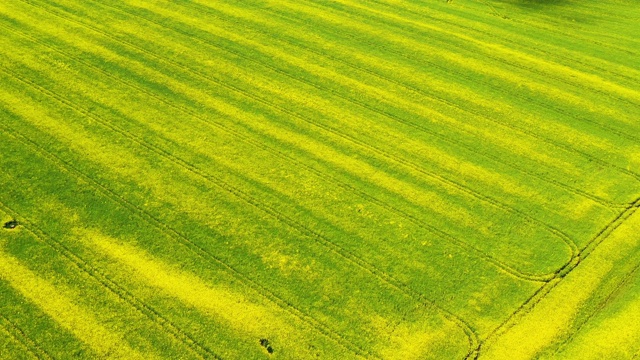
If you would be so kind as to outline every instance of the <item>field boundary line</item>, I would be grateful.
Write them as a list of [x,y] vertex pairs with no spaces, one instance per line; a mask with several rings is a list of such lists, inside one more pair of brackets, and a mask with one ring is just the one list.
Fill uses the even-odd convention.
[[[305,323],[311,328],[335,342],[339,345],[359,356],[363,353],[370,356],[367,351],[360,348],[318,320],[296,308],[293,304],[279,297],[258,283],[237,270],[195,243],[179,232],[165,224],[143,209],[125,199],[86,174],[78,170],[66,161],[43,148],[32,140],[14,130],[10,136],[26,145],[41,156],[53,163],[61,170],[73,176],[86,182],[105,196],[120,206],[131,211],[144,221],[157,229],[166,236],[185,246],[192,253],[210,263],[215,263],[220,268],[230,274],[264,298]],[[1,128],[1,132],[8,134]]]
[[[428,172],[417,165],[407,160],[402,159],[387,152],[342,133],[325,125],[320,124],[304,117],[294,112],[268,102],[255,95],[250,94],[229,84],[216,80],[215,83],[228,89],[239,93],[259,102],[305,122],[309,123],[346,140],[356,144],[402,165],[410,168],[428,177],[446,184],[481,201],[488,203],[505,211],[517,214],[526,219],[537,223],[564,242],[571,251],[571,259],[567,263],[571,262],[577,251],[577,246],[574,240],[560,230],[534,217],[485,195],[479,193],[457,182],[436,174]],[[79,21],[73,20],[54,13],[46,9],[42,8],[45,11],[69,21],[80,25],[102,34],[117,42],[127,45],[158,59],[180,68],[195,75],[208,82],[212,82],[211,77],[189,68],[185,66],[163,58],[149,51],[127,42],[116,38]],[[31,4],[26,0],[19,0],[25,2]]]
[[[46,244],[55,252],[62,256],[79,270],[83,273],[92,278],[104,289],[114,294],[117,298],[126,303],[143,315],[178,341],[183,344],[199,358],[206,359],[210,358],[222,360],[221,357],[197,341],[189,334],[175,325],[156,310],[125,289],[72,251],[60,241],[50,236],[27,218],[21,215],[3,202],[0,200],[0,208],[15,218],[20,220],[21,225],[34,237],[42,243]],[[19,141],[30,147],[32,147],[20,140]],[[5,129],[0,129],[6,135]]]
[[[497,156],[486,153],[456,140],[440,134],[416,123],[391,114],[379,113],[382,111],[376,108],[376,112],[383,116],[454,145],[485,157],[495,162],[512,168],[520,172],[547,182],[574,194],[591,200],[609,208],[623,208],[629,203],[616,203],[599,197],[550,178],[520,167],[515,164],[506,161]],[[401,82],[367,68],[346,61],[325,52],[318,51],[301,43],[283,38],[279,38],[278,41],[284,42],[314,54],[342,64],[398,86],[419,95],[428,97],[445,105],[458,110],[495,123],[485,115],[466,109],[451,101],[429,93],[415,86]],[[222,19],[207,8],[206,12],[217,18],[268,36],[268,32],[258,29],[251,28],[243,23],[226,18]],[[202,42],[208,45],[251,61],[251,59],[233,51],[200,38]],[[475,137],[475,135],[469,131],[454,125],[449,125],[450,127]],[[357,101],[343,96],[335,95],[349,102],[357,104]],[[110,7],[122,12],[127,11],[101,3],[101,5]],[[177,31],[154,21],[157,26]],[[273,70],[272,68],[257,61],[253,62]],[[529,159],[531,161],[546,166],[537,160]],[[280,18],[281,14],[271,13]],[[329,90],[320,86],[315,88]],[[188,35],[192,38],[199,38],[193,35]],[[132,14],[128,13],[133,16],[140,16]],[[349,78],[355,81],[358,79]],[[187,34],[179,32],[186,36]]]
[[492,339],[501,335],[517,324],[517,320],[525,316],[533,310],[537,304],[541,301],[560,283],[565,276],[578,267],[582,260],[586,259],[590,254],[595,249],[640,208],[640,198],[638,198],[632,204],[610,221],[597,233],[593,236],[587,244],[582,249],[577,262],[558,275],[549,282],[544,284],[530,297],[523,303],[493,331],[485,338],[481,340],[476,352],[478,354],[472,359],[477,360],[480,355],[482,350],[482,346]]
[[627,285],[632,277],[640,270],[640,261],[630,271],[625,274],[623,278],[608,294],[603,300],[599,302],[595,309],[589,312],[588,316],[580,321],[579,325],[574,328],[576,329],[558,345],[553,352],[552,355],[556,355],[556,354],[561,352],[581,330],[585,325],[587,325],[592,318],[600,313],[613,297],[620,291],[622,287]]
[[580,249],[580,251],[584,258],[599,246],[602,241],[603,241],[625,221],[635,213],[640,207],[640,197],[632,203],[622,212],[604,228],[599,232],[588,242]]
[[[336,178],[298,160],[278,150],[264,145],[218,123],[206,120],[192,111],[185,107],[174,104],[163,99],[149,92],[144,89],[112,75],[92,65],[88,64],[65,53],[58,51],[58,52],[119,82],[143,93],[176,109],[201,121],[206,124],[220,129],[237,137],[241,140],[247,143],[269,152],[276,156],[299,165],[320,178],[331,182],[369,202],[377,205],[397,214],[413,223],[417,226],[439,237],[443,240],[448,240],[459,247],[467,250],[511,275],[521,279],[533,281],[545,281],[549,279],[553,273],[545,274],[537,274],[520,271],[467,242],[466,242],[427,223],[417,217],[387,203]],[[0,24],[0,28],[5,26]],[[15,31],[7,28],[10,31]],[[52,50],[57,50],[51,47]]]
[[53,359],[53,357],[49,354],[39,345],[28,336],[27,336],[25,332],[8,318],[4,314],[0,313],[0,327],[16,342],[21,345],[32,355],[37,359]]

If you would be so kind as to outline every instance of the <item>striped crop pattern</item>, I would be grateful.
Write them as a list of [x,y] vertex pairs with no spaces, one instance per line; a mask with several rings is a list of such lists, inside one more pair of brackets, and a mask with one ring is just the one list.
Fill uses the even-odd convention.
[[[608,343],[585,323],[622,323],[619,312],[600,320],[613,294],[631,287],[636,271],[634,216],[640,196],[640,10],[629,0],[584,1],[270,0],[4,0],[0,10],[0,221],[19,225],[0,229],[0,355],[7,358],[382,359],[455,359],[578,356],[584,344]],[[562,292],[576,294],[553,325],[565,332],[541,325]],[[606,255],[612,243],[627,249],[625,258]],[[631,357],[640,344],[619,336]],[[538,340],[527,342],[527,331],[544,328]],[[525,343],[517,354],[509,349]]]

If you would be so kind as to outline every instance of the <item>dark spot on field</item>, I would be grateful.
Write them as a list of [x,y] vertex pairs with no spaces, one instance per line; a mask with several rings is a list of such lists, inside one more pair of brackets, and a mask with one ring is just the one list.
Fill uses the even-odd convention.
[[3,225],[4,230],[5,229],[15,229],[19,224],[20,223],[16,220],[11,220],[7,222]]
[[273,349],[268,339],[263,338],[261,339],[260,340],[260,345],[264,347],[270,355],[271,354],[272,354],[274,350]]

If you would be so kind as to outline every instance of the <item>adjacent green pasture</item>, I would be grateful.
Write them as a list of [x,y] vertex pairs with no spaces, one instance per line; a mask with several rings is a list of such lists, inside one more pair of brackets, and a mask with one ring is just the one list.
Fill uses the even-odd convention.
[[637,303],[640,242],[640,96],[640,9],[632,1],[436,0],[244,0],[4,0],[0,6],[0,223],[0,292],[0,356],[7,358],[369,359],[632,358],[640,351]]

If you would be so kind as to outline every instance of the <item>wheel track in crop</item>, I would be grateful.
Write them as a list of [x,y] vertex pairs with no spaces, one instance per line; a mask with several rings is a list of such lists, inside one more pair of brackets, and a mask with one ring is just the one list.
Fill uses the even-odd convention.
[[[538,106],[561,113],[578,121],[584,121],[592,124],[628,140],[636,141],[640,141],[640,137],[633,135],[586,118],[567,112],[567,111],[556,106],[539,102],[536,98],[523,95],[518,92],[514,92],[501,89],[496,89],[489,84],[486,80],[470,79],[465,75],[459,74],[449,68],[445,68],[441,66],[429,61],[425,58],[415,59],[398,52],[393,49],[383,45],[370,43],[369,46],[388,50],[393,53],[411,61],[419,60],[421,64],[427,63],[433,67],[439,68],[446,73],[455,73],[459,76],[475,83],[480,83],[488,85],[504,95],[511,95],[531,103],[538,102]],[[342,31],[339,35],[353,38],[351,39],[358,40],[346,32]],[[371,36],[376,36],[371,31],[357,30],[363,33],[367,33]],[[351,21],[352,23],[361,24],[365,26],[372,27],[365,23],[360,23]],[[477,74],[477,70],[472,69]],[[455,54],[457,53],[450,52],[450,54]],[[503,80],[507,82],[512,80]],[[422,46],[432,47],[427,45]],[[640,179],[640,175],[636,174],[639,177]],[[324,27],[326,30],[328,27]]]
[[[126,138],[167,159],[171,162],[198,176],[219,186],[224,190],[230,193],[293,228],[297,226],[317,236],[319,234],[280,212],[256,200],[244,191],[234,187],[214,176],[205,172],[186,161],[173,155],[172,153],[155,145],[149,143],[141,139],[135,135],[92,114],[88,111],[77,107],[68,101],[56,94],[26,79],[21,78],[17,75],[6,69],[0,71],[12,77],[16,80],[30,86],[39,92],[48,97],[52,98],[77,112],[96,121],[111,130],[118,133]],[[477,248],[476,253],[481,255],[480,257],[510,274],[525,280],[541,281],[545,281],[549,278],[551,274],[529,274],[521,272],[481,251]],[[435,228],[436,227],[430,226],[426,228],[440,237],[444,236],[450,240],[457,240],[453,236]],[[468,250],[476,248],[459,239],[455,244]],[[573,255],[563,266],[563,267],[574,259]],[[349,251],[330,241],[334,245],[348,252]],[[569,244],[570,239],[564,241]],[[424,228],[424,222],[420,226]],[[406,214],[411,218],[414,216]],[[323,236],[323,240],[328,240]],[[572,251],[575,249],[570,247]]]
[[[444,141],[489,159],[495,162],[512,168],[520,172],[554,185],[576,195],[584,197],[610,208],[624,208],[628,203],[618,204],[591,194],[558,181],[530,171],[504,160],[498,156],[486,153],[456,140],[438,133],[418,124],[388,113],[376,110],[376,112],[386,117]],[[367,68],[345,61],[325,52],[321,52],[300,43],[280,38],[278,40],[303,49],[318,56],[327,58],[396,85],[422,96],[428,97],[455,108],[463,112],[471,114],[489,121],[495,122],[488,117],[464,108],[444,98],[438,97],[414,86],[403,83]],[[192,34],[187,34],[192,38],[198,39],[208,45],[238,56],[275,71],[273,68],[234,51],[212,43]],[[101,5],[109,7],[149,21],[161,27],[178,31],[165,25],[115,7],[101,3]],[[226,17],[217,19],[230,22],[247,29],[249,27],[239,22],[235,22]],[[476,135],[462,128],[451,125],[451,127],[472,136]],[[357,101],[340,95],[343,100],[358,104]],[[214,16],[212,12],[202,9],[202,11]],[[269,34],[263,31],[252,29],[254,31],[261,32],[265,35]],[[542,166],[546,166],[536,160],[530,159]],[[318,87],[318,89],[330,91],[329,89]],[[367,106],[367,110],[373,109]],[[298,82],[302,80],[295,78]],[[604,163],[608,166],[612,164]]]
[[[204,172],[186,161],[175,156],[166,150],[162,149],[150,144],[86,111],[76,107],[71,103],[27,80],[19,78],[6,69],[0,69],[0,71],[32,87],[43,94],[70,108],[86,117],[90,118],[135,143],[204,180],[240,199],[251,206],[302,234],[311,238],[331,252],[369,274],[381,282],[419,303],[433,309],[446,319],[457,325],[465,334],[469,341],[469,348],[474,349],[477,343],[477,335],[474,329],[466,321],[427,298],[422,294],[344,248],[324,236],[276,210],[257,201],[243,191],[232,186],[222,180]],[[197,253],[206,259],[212,260],[226,268],[233,271],[236,276],[244,282],[251,281],[251,284],[267,292],[265,288],[245,276],[221,260],[197,245],[183,235],[169,227],[148,213],[144,212],[145,217],[152,220],[164,230],[171,230],[166,235],[173,234],[172,238],[178,237],[183,244],[188,243],[191,250],[198,249]],[[113,195],[122,204],[126,204],[130,210],[138,209],[141,214],[143,210],[134,205],[84,174],[80,173],[81,177],[99,187],[103,194],[108,193]],[[278,298],[275,294],[268,292],[272,297],[279,300],[290,308],[296,310],[301,320],[306,317],[307,323],[311,320],[311,316],[306,315],[285,300]],[[357,354],[374,355],[363,349],[354,351],[352,347],[345,347]],[[327,330],[344,341],[349,341],[334,332]],[[324,333],[329,337],[335,339],[332,335]],[[316,325],[321,323],[315,319]]]
[[[147,318],[172,337],[179,342],[183,344],[195,355],[199,358],[206,359],[210,358],[217,359],[221,359],[221,357],[196,340],[194,337],[182,330],[152,307],[119,285],[114,281],[69,249],[66,245],[52,237],[24,216],[20,214],[0,200],[0,209],[9,214],[20,221],[21,226],[26,230],[35,238],[48,246],[55,252],[72,264],[83,273],[97,282],[102,288],[116,296],[119,300],[130,305],[139,313]],[[6,130],[0,128],[0,132],[13,138],[32,148],[32,146],[15,136],[11,136]]]
[[[507,62],[504,58],[495,56],[491,53],[485,50],[483,56],[503,65],[513,67],[540,75],[540,78],[549,78],[557,80],[560,84],[568,85],[588,91],[592,91],[608,97],[614,100],[626,102],[637,107],[639,104],[627,98],[614,96],[612,94],[593,87],[586,87],[579,81],[570,83],[565,79],[557,75],[513,62]],[[399,23],[399,20],[389,20],[388,11],[385,17],[385,11],[369,7],[364,3],[358,3],[359,9],[366,9],[369,13],[376,14],[376,17],[383,18],[387,21],[386,26],[393,28],[408,35],[413,33],[405,26]],[[345,0],[340,3],[348,8],[353,9],[352,11],[340,9],[330,6],[324,6],[322,7],[349,14],[354,17],[364,17],[367,16],[355,10],[357,8],[351,3],[344,4],[350,0]],[[446,33],[459,39],[468,37],[447,29]],[[461,45],[448,43],[448,47],[454,47],[464,51]],[[493,42],[489,43],[482,40],[478,40],[479,43],[493,45]],[[404,19],[402,21],[416,23],[416,21]],[[422,31],[436,31],[428,28]],[[473,44],[480,49],[483,47],[477,44]],[[421,25],[412,25],[415,29]],[[625,88],[628,90],[635,91],[631,89]],[[444,41],[439,39],[439,42]]]
[[586,317],[581,319],[571,332],[554,350],[551,356],[555,356],[563,350],[581,330],[592,318],[600,313],[619,292],[624,286],[628,285],[630,280],[640,269],[640,262],[638,262],[630,271],[626,273],[618,283],[601,302],[599,302],[595,309],[591,310]]
[[50,355],[41,347],[29,337],[26,334],[23,330],[4,315],[5,314],[0,313],[0,328],[4,329],[11,339],[12,339],[23,347],[29,353],[36,359],[53,360],[52,356]]
[[[243,96],[295,118],[301,121],[309,123],[314,126],[377,154],[416,171],[427,177],[448,185],[481,201],[486,202],[507,212],[513,213],[544,226],[566,242],[572,241],[564,234],[560,235],[560,231],[556,229],[551,229],[551,226],[521,211],[478,192],[446,177],[428,172],[415,163],[398,157],[390,153],[361,141],[325,125],[315,122],[287,109],[270,103],[266,100],[220,80],[213,80],[211,76],[192,69],[181,64],[161,57],[132,43],[119,39],[89,25],[51,12],[43,8],[43,10],[71,22],[78,24],[113,40],[151,56],[198,77],[207,82],[212,82],[219,86],[222,86]],[[273,70],[294,80],[306,83],[321,90],[326,90],[314,84],[309,83],[268,65],[260,63],[238,53],[234,54]],[[389,118],[397,118],[393,115],[369,107],[365,104],[356,103]],[[160,26],[167,27],[161,24],[148,19],[141,18]],[[340,95],[336,94],[347,101],[351,100]]]
[[[223,125],[206,119],[185,107],[174,104],[140,87],[112,75],[105,71],[46,45],[41,44],[97,71],[108,77],[145,94],[199,120],[204,123],[220,129],[235,136],[244,142],[257,147],[283,159],[291,162],[325,180],[359,196],[364,200],[377,205],[406,219],[419,227],[472,253],[515,277],[532,281],[546,281],[554,274],[536,274],[520,271],[490,255],[482,250],[452,235],[426,223],[415,216],[352,186],[330,175],[302,162],[287,154],[265,145]],[[9,32],[13,30],[6,28]]]
[[[575,56],[566,56],[553,51],[558,49],[565,51],[567,50],[555,45],[544,44],[540,42],[538,38],[531,37],[527,34],[519,34],[504,28],[500,28],[489,23],[483,22],[442,10],[436,10],[439,14],[428,13],[418,6],[413,6],[420,8],[421,12],[407,8],[403,8],[404,11],[417,17],[422,18],[426,17],[430,20],[434,20],[447,26],[453,26],[471,32],[475,32],[488,37],[498,38],[505,43],[518,46],[519,44],[513,37],[522,39],[527,42],[532,42],[536,45],[535,50],[550,58],[554,57],[572,63],[577,63],[587,68],[594,69],[601,72],[605,72],[632,82],[638,80],[622,72],[613,72],[608,68],[599,66],[592,63],[582,61]],[[575,50],[568,50],[596,60],[614,65],[626,66],[612,62],[609,60],[592,56]],[[387,8],[391,8],[395,5],[382,0],[374,0],[370,1]],[[471,25],[474,24],[482,24],[490,30],[481,30]],[[454,20],[460,19],[471,24],[465,26]],[[550,46],[552,50],[547,50],[541,49],[538,45]],[[501,31],[501,35],[498,37],[497,33],[493,30]],[[461,11],[465,11],[460,8],[455,9]],[[562,34],[566,36],[571,34]],[[445,14],[444,17],[440,14]]]
[[484,344],[501,335],[517,324],[517,319],[525,316],[533,310],[537,304],[545,298],[557,285],[561,283],[563,278],[577,267],[581,261],[585,259],[604,241],[618,228],[640,208],[640,199],[639,197],[624,210],[621,212],[590,239],[588,243],[581,248],[577,262],[563,271],[558,273],[556,277],[543,285],[519,307],[486,337],[480,340],[473,357],[467,359],[477,359],[481,354]]
[[[571,251],[573,259],[577,250],[577,246],[571,238],[560,230],[533,217],[519,210],[497,201],[495,199],[479,193],[457,182],[436,174],[428,172],[411,162],[393,155],[385,151],[372,146],[325,125],[310,120],[292,111],[270,103],[255,95],[250,94],[243,90],[236,87],[220,81],[216,81],[215,84],[241,94],[265,105],[276,109],[281,112],[305,122],[309,123],[346,140],[358,145],[402,165],[410,168],[428,177],[450,186],[479,200],[490,204],[505,211],[517,214],[521,217],[541,225],[567,245]],[[135,45],[114,37],[100,30],[79,21],[73,20],[43,8],[42,9],[46,12],[50,13],[55,16],[89,29],[122,44],[136,49],[162,61],[166,62],[182,69],[208,82],[212,82],[211,77],[196,71],[185,66],[163,58],[147,50],[140,48]],[[25,0],[20,1],[33,5],[29,1]]]
[[[630,203],[616,203],[600,198],[588,193],[523,169],[498,158],[478,151],[437,133],[417,124],[353,99],[346,97],[335,91],[296,77],[271,65],[259,61],[235,51],[210,42],[191,33],[186,33],[161,23],[117,7],[101,3],[102,5],[144,20],[166,29],[177,32],[210,46],[240,57],[246,60],[274,71],[295,81],[303,83],[322,91],[327,91],[342,99],[392,120],[429,134],[447,142],[474,152],[522,172],[553,184],[577,195],[585,197],[609,207],[616,208],[625,208]],[[520,127],[465,109],[449,100],[436,96],[414,86],[402,83],[373,71],[345,61],[340,60],[325,53],[318,52],[301,44],[279,39],[281,41],[286,42],[311,52],[316,55],[328,58],[392,83],[424,96],[431,98],[449,106],[491,122],[525,134],[568,152],[576,153],[584,158],[607,167],[611,167],[640,181],[640,174],[628,170],[622,167],[607,162],[582,151],[567,145],[561,144]],[[207,76],[180,64],[161,58],[161,60],[170,62],[174,66],[189,69],[184,71],[198,74],[202,78]],[[126,43],[158,59],[158,55],[153,54],[133,44]],[[239,91],[246,96],[254,96],[236,87],[235,91]],[[451,125],[460,131],[471,134],[467,130]],[[448,69],[432,64],[432,65],[448,73]],[[105,32],[91,28],[93,30],[108,36]],[[530,159],[544,166],[546,165],[536,160]],[[122,39],[112,39],[122,43]],[[308,119],[300,119],[308,123]],[[229,21],[228,18],[219,20]],[[265,105],[273,107],[270,103]],[[412,164],[415,168],[420,166]],[[282,16],[274,12],[274,15]],[[281,107],[276,109],[282,111]]]
[[68,162],[38,145],[34,141],[15,131],[9,133],[0,128],[0,132],[17,140],[38,154],[56,165],[59,169],[88,184],[103,195],[122,207],[127,209],[171,239],[184,246],[198,257],[221,268],[264,298],[282,309],[291,315],[299,319],[313,329],[357,355],[374,355],[357,346],[316,319],[298,309],[288,301],[279,297],[219,258],[198,245],[145,210],[127,200],[88,175],[75,168]]
[[[629,139],[635,139],[635,137],[628,137],[626,133],[620,133],[615,130],[614,129],[605,127],[607,129],[611,131]],[[613,226],[611,230],[612,231],[619,226],[624,220],[621,220],[623,221],[617,223],[617,225]],[[590,253],[585,251],[587,250],[583,248],[581,252],[584,252],[584,257],[582,258],[586,258],[586,256]],[[520,68],[531,71],[531,69],[529,68],[522,67],[518,66]],[[595,240],[603,233],[599,233],[594,240]],[[599,93],[607,95],[609,95],[604,93],[605,92],[598,91]],[[594,248],[598,246],[599,242],[598,242],[594,245]],[[568,269],[567,273],[572,270],[573,269]],[[633,212],[629,212],[629,217],[632,213]],[[560,78],[556,78],[556,80],[561,80]],[[565,272],[562,276],[566,276]],[[631,104],[636,105],[636,104],[631,102]],[[604,240],[605,236],[600,241]],[[576,262],[575,266],[579,265]],[[495,60],[499,60],[496,57]],[[615,99],[619,100],[619,97]],[[556,284],[552,285],[555,286]],[[632,208],[635,209],[635,207]],[[539,301],[542,299],[538,300]]]

